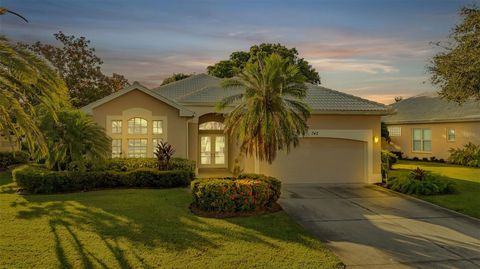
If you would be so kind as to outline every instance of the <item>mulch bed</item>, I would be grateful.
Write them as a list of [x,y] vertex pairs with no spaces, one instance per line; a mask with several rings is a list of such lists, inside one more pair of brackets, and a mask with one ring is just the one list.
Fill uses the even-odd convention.
[[242,217],[246,217],[262,215],[278,212],[283,210],[281,206],[277,203],[274,203],[271,207],[260,209],[254,211],[248,212],[211,212],[202,210],[197,208],[192,205],[188,206],[193,214],[203,217],[223,219],[223,218]]

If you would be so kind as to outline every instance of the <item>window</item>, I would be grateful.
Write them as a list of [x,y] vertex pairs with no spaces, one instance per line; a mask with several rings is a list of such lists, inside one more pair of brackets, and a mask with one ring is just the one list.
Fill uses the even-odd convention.
[[122,146],[121,139],[113,139],[112,142],[112,158],[120,158],[121,156],[121,148]]
[[162,134],[163,132],[163,121],[159,120],[153,120],[152,122],[153,130],[153,134]]
[[416,128],[412,129],[412,149],[413,151],[426,152],[431,152],[432,148],[432,144],[431,139],[432,136],[431,129],[427,129]]
[[122,121],[120,120],[112,120],[111,123],[111,130],[112,134],[121,134],[122,132]]
[[147,122],[145,119],[141,118],[133,118],[128,121],[128,133],[131,134],[146,134],[147,132]]
[[448,128],[447,131],[447,140],[450,141],[455,141],[455,129],[453,128]]
[[161,139],[155,138],[152,140],[153,152],[154,154],[156,151],[157,145],[162,141],[164,140]]
[[392,137],[401,136],[401,127],[388,127],[389,136]]
[[128,157],[133,158],[145,158],[147,154],[147,139],[129,139],[128,142]]
[[223,123],[219,122],[215,122],[211,121],[212,122],[206,122],[199,125],[199,130],[223,130],[225,126]]

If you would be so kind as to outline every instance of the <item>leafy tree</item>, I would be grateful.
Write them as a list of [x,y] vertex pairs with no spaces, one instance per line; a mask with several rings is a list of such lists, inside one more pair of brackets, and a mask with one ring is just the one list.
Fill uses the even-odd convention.
[[63,47],[57,47],[39,42],[32,44],[20,44],[20,45],[33,51],[49,60],[64,79],[69,89],[72,104],[77,108],[81,107],[124,88],[128,83],[127,79],[121,75],[114,73],[111,77],[104,75],[101,71],[101,66],[103,62],[99,57],[95,55],[95,49],[89,47],[90,41],[83,37],[77,38],[74,36],[68,36],[61,32],[54,34],[56,40],[62,43]]
[[440,89],[439,94],[443,98],[460,103],[464,102],[471,98],[480,101],[480,9],[473,7],[471,8],[465,7],[461,9],[460,14],[463,19],[461,23],[455,26],[450,36],[450,41],[446,43],[437,43],[436,45],[443,50],[435,55],[432,60],[431,65],[427,68],[431,75],[431,82]]
[[279,43],[277,44],[264,43],[252,46],[248,52],[240,51],[232,53],[228,60],[224,60],[206,68],[210,75],[222,78],[231,78],[237,74],[245,67],[247,63],[251,63],[255,62],[260,58],[264,58],[275,53],[281,57],[288,60],[290,64],[297,66],[301,74],[305,76],[307,82],[315,84],[320,84],[320,78],[318,73],[307,61],[302,58],[299,58],[296,48],[289,49]]
[[290,63],[290,61],[274,53],[264,59],[260,57],[257,61],[247,63],[244,69],[234,78],[226,80],[222,83],[225,88],[239,86],[246,88],[243,93],[226,97],[217,106],[220,111],[230,104],[236,104],[233,110],[227,116],[225,120],[225,132],[236,138],[240,143],[242,152],[250,156],[255,156],[270,163],[276,158],[277,150],[286,149],[288,153],[292,145],[296,147],[299,143],[299,136],[304,136],[308,128],[306,121],[310,115],[310,109],[302,100],[306,95],[305,78],[298,67]]
[[31,153],[35,148],[41,156],[47,153],[47,149],[43,134],[40,130],[36,119],[39,115],[44,114],[48,115],[54,123],[56,119],[56,112],[62,108],[69,107],[67,89],[65,84],[55,71],[44,61],[33,53],[19,47],[10,44],[6,38],[0,36],[0,133],[7,136],[10,142],[24,140]]
[[192,76],[192,74],[176,73],[173,74],[173,75],[163,80],[161,85],[166,85],[173,82],[177,81],[182,80],[191,76]]
[[41,119],[41,129],[45,135],[48,146],[48,154],[46,160],[46,165],[51,169],[61,170],[72,169],[85,170],[88,165],[96,164],[100,163],[110,156],[111,152],[111,140],[106,134],[103,128],[96,124],[90,116],[78,110],[66,110],[58,113],[58,121],[53,121],[51,116],[47,115]]

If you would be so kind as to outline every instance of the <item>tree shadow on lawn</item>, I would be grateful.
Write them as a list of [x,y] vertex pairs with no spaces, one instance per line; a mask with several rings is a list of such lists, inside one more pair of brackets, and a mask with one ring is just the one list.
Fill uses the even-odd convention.
[[29,219],[47,218],[55,241],[57,258],[62,268],[72,268],[72,251],[76,255],[75,260],[80,260],[83,268],[100,267],[112,267],[104,259],[114,260],[114,267],[128,268],[137,267],[151,268],[159,265],[151,263],[151,257],[144,257],[142,250],[148,255],[159,250],[177,253],[171,257],[180,255],[184,252],[196,252],[201,253],[221,246],[224,237],[226,241],[239,240],[256,244],[261,244],[270,248],[276,248],[277,244],[270,242],[272,238],[284,241],[292,241],[317,248],[301,233],[282,231],[281,227],[275,228],[275,220],[283,220],[287,216],[282,213],[269,216],[223,220],[202,218],[194,215],[189,211],[188,206],[191,200],[190,195],[186,189],[155,190],[151,189],[126,189],[120,190],[98,191],[79,193],[48,195],[25,195],[25,202],[11,202],[10,207],[16,207],[17,217],[21,219]]

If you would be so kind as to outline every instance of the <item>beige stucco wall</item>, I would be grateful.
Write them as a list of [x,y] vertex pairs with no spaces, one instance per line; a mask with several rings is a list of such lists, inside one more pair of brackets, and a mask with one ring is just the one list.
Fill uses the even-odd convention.
[[[480,145],[480,122],[457,122],[455,123],[437,123],[415,124],[391,124],[387,126],[401,127],[401,136],[392,136],[391,138],[392,142],[389,144],[383,143],[384,148],[396,151],[401,151],[404,153],[404,157],[411,158],[415,157],[420,158],[425,158],[435,157],[439,159],[447,159],[449,156],[449,148],[460,148],[469,142]],[[429,128],[432,132],[432,152],[413,152],[412,147],[412,128]],[[451,128],[455,129],[455,141],[447,141],[447,129]]]
[[[148,139],[147,146],[147,157],[153,157],[153,149],[152,138],[160,138],[165,140],[172,144],[176,150],[175,157],[188,157],[188,124],[189,117],[179,117],[179,110],[157,99],[138,90],[133,90],[108,102],[97,107],[92,110],[93,118],[98,124],[106,129],[106,133],[114,139],[122,139],[122,148],[123,156],[127,156],[128,146],[128,139],[140,138],[144,138]],[[148,123],[148,129],[147,134],[128,134],[128,125],[127,121],[133,117],[140,117],[146,119]],[[163,134],[159,135],[152,134],[152,120],[163,120]],[[118,120],[122,119],[122,134],[111,134],[111,120]]]

